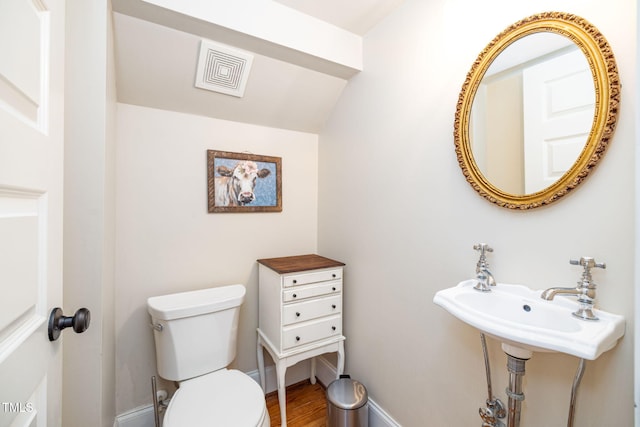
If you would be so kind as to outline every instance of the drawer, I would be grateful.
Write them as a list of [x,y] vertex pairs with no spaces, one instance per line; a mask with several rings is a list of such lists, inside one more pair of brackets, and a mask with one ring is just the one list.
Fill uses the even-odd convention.
[[287,289],[283,291],[283,302],[290,302],[315,297],[340,293],[342,289],[342,282],[338,280],[338,281],[329,282],[305,286],[303,287],[295,287],[291,289]]
[[342,295],[334,295],[336,296],[325,297],[298,303],[288,304],[283,307],[283,324],[285,325],[302,322],[317,318],[340,313],[342,304]]
[[307,273],[288,275],[283,277],[283,286],[288,287],[333,280],[337,280],[342,278],[342,269],[338,268],[339,269],[334,269],[318,271]]
[[334,336],[338,336],[342,334],[342,319],[341,315],[337,315],[329,317],[313,320],[306,322],[283,327],[283,339],[282,348],[286,349],[307,344]]

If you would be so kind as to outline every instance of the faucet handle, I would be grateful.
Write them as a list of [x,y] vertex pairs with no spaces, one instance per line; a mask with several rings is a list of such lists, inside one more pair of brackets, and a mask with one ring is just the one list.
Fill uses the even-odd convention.
[[599,268],[606,269],[606,263],[596,263],[593,257],[582,256],[579,260],[569,260],[570,264],[575,265],[580,265],[584,267],[585,271],[589,271],[592,268]]
[[473,249],[477,251],[480,251],[481,256],[485,256],[485,252],[493,252],[493,248],[491,248],[488,244],[484,243],[478,243],[473,246]]

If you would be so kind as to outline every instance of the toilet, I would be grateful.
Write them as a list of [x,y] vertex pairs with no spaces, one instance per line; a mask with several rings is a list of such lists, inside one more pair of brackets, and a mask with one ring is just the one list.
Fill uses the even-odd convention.
[[239,310],[246,292],[244,285],[238,284],[214,288],[153,297],[147,300],[148,311],[151,316],[154,333],[158,374],[164,379],[178,382],[179,387],[171,399],[163,419],[163,427],[201,427],[222,426],[245,427],[270,427],[270,421],[263,391],[259,384],[243,372],[226,368],[236,357],[236,350]]

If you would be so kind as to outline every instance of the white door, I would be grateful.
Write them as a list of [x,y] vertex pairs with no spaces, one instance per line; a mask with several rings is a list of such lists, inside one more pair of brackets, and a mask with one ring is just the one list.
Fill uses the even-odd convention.
[[0,427],[43,426],[55,427],[61,425],[61,341],[49,342],[47,330],[48,317],[52,307],[62,306],[62,221],[64,90],[64,0],[0,0]]
[[595,92],[592,75],[585,56],[578,48],[571,52],[528,68],[523,73],[524,156],[525,172],[525,193],[529,194],[544,189],[559,179],[574,163],[583,149],[593,123],[595,103]]

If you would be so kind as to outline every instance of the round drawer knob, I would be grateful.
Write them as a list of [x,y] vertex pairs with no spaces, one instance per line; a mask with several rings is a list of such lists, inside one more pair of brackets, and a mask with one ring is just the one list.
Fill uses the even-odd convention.
[[332,330],[335,331],[337,329],[336,326],[332,326]]
[[334,304],[332,304],[332,309],[336,309],[336,305]]
[[300,341],[302,339],[298,336],[296,336],[296,341]]
[[293,284],[296,284],[297,282],[298,281],[294,279],[293,282]]
[[336,287],[332,287],[332,290],[335,291],[336,291]]
[[299,312],[297,312],[295,313],[296,317],[300,317],[301,313]]
[[292,297],[295,298],[297,297],[297,294],[293,294]]
[[332,277],[335,278],[336,276],[336,274],[332,274]]

